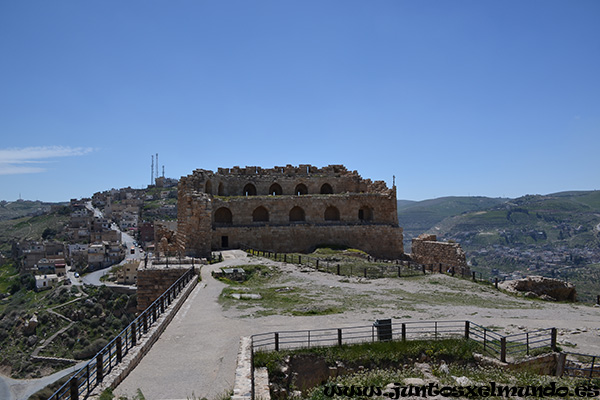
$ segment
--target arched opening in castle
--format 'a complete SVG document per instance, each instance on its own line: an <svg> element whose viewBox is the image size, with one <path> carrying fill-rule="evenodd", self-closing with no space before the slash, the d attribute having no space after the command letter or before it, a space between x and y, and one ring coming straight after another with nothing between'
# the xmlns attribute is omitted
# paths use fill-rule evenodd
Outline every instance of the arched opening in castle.
<svg viewBox="0 0 600 400"><path fill-rule="evenodd" d="M385 182L364 179L355 171L349 171L342 165L331 165L321 168L308 165L267 168L249 167L219 168L217 172L199 169L180 180L178 192L178 212L177 247L187 255L206 258L214 250L247 247L276 252L309 252L322 245L346 246L363 250L379 258L397 259L403 256L403 231L398 225L395 187L388 188Z"/></svg>

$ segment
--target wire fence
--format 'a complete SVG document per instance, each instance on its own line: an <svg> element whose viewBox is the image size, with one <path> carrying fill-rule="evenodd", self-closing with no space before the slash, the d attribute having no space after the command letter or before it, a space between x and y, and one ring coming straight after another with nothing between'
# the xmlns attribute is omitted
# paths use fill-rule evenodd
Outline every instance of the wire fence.
<svg viewBox="0 0 600 400"><path fill-rule="evenodd" d="M87 398L91 393L116 366L122 362L124 356L128 354L130 350L136 346L143 336L165 311L168 306L180 295L186 285L195 275L194 268L190 268L132 322L101 350L85 365L51 396L47 400L77 400L81 398Z"/></svg>
<svg viewBox="0 0 600 400"><path fill-rule="evenodd" d="M350 277L352 276L368 278L400 277L424 275L428 273L440 273L460 277L467 279L471 278L475 281L486 281L481 273L471 272L465 268L448 264L441 263L424 265L410 260L390 260L378 259L370 256L354 263L348 260L337 260L330 258L321 258L299 254L274 252L255 249L251 247L245 247L242 249L249 254L255 256L259 256L278 261L306 266L314 269L318 271Z"/></svg>

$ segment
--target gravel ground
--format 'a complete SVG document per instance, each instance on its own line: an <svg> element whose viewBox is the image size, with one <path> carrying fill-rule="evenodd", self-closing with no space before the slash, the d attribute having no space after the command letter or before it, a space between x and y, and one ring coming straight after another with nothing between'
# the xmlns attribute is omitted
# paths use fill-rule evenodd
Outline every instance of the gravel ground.
<svg viewBox="0 0 600 400"><path fill-rule="evenodd" d="M497 327L504 335L543 328L557 327L559 331L558 339L565 350L600 355L600 308L579 304L551 303L524 299L499 292L490 287L441 275L433 275L426 278L386 279L367 280L360 278L344 278L334 275L312 271L297 266L251 257L240 251L224 252L224 262L202 267L202 281L194 290L182 308L158 341L135 369L114 391L117 396L133 396L139 387L148 400L208 398L213 399L225 393L233 387L235 364L240 336L273 331L328 328L371 324L375 319L388 318L414 320L470 320L480 325ZM345 311L337 314L308 316L273 315L256 316L259 308L251 309L234 307L224 310L217 300L225 284L212 278L209 273L222 267L258 263L276 266L281 269L284 282L319 303L341 306Z"/></svg>

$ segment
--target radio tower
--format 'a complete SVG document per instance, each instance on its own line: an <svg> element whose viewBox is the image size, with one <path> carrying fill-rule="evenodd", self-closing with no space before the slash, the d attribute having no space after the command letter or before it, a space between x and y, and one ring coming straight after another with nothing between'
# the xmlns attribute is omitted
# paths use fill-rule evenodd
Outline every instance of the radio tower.
<svg viewBox="0 0 600 400"><path fill-rule="evenodd" d="M164 178L165 177L164 170L164 164L162 167L162 177Z"/></svg>
<svg viewBox="0 0 600 400"><path fill-rule="evenodd" d="M152 160L151 167L151 181L150 185L153 185L154 183L154 157L155 156L151 155Z"/></svg>
<svg viewBox="0 0 600 400"><path fill-rule="evenodd" d="M159 168L158 153L156 153L156 177L159 178Z"/></svg>

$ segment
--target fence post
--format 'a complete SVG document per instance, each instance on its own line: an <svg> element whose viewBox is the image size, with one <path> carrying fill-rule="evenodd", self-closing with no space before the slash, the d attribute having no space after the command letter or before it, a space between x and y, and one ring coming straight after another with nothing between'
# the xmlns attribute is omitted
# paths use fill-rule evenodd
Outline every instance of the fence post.
<svg viewBox="0 0 600 400"><path fill-rule="evenodd" d="M474 270L472 273L472 279L475 283L476 279L476 273Z"/></svg>
<svg viewBox="0 0 600 400"><path fill-rule="evenodd" d="M498 289L498 279L496 276L494 284L496 289Z"/></svg>
<svg viewBox="0 0 600 400"><path fill-rule="evenodd" d="M406 324L404 323L401 324L401 329L402 341L406 341Z"/></svg>
<svg viewBox="0 0 600 400"><path fill-rule="evenodd" d="M597 298L597 304L600 305L600 295L598 295Z"/></svg>
<svg viewBox="0 0 600 400"><path fill-rule="evenodd" d="M122 361L122 337L120 336L119 335L116 339L116 351L117 363L121 363Z"/></svg>
<svg viewBox="0 0 600 400"><path fill-rule="evenodd" d="M401 268L399 265L397 268L398 273L398 277L401 277Z"/></svg>
<svg viewBox="0 0 600 400"><path fill-rule="evenodd" d="M592 379L593 375L594 369L595 364L596 356L592 356L592 360L590 370L590 374L589 378Z"/></svg>
<svg viewBox="0 0 600 400"><path fill-rule="evenodd" d="M274 334L275 342L275 351L279 351L279 333L275 332Z"/></svg>
<svg viewBox="0 0 600 400"><path fill-rule="evenodd" d="M439 263L439 273L443 273L443 270L442 263Z"/></svg>
<svg viewBox="0 0 600 400"><path fill-rule="evenodd" d="M338 328L338 346L342 346L342 329L340 328Z"/></svg>
<svg viewBox="0 0 600 400"><path fill-rule="evenodd" d="M552 351L557 351L557 328L552 328L551 333L551 345Z"/></svg>
<svg viewBox="0 0 600 400"><path fill-rule="evenodd" d="M102 382L103 378L103 355L102 353L98 353L96 359L96 370L97 380L98 382Z"/></svg>
<svg viewBox="0 0 600 400"><path fill-rule="evenodd" d="M337 274L339 277L340 273L340 266L338 263L337 268Z"/></svg>
<svg viewBox="0 0 600 400"><path fill-rule="evenodd" d="M465 339L468 340L469 340L470 328L470 321L465 321Z"/></svg>
<svg viewBox="0 0 600 400"><path fill-rule="evenodd" d="M287 262L287 254L284 254L284 262Z"/></svg>
<svg viewBox="0 0 600 400"><path fill-rule="evenodd" d="M423 275L426 275L426 269L425 265L422 265L422 269Z"/></svg>
<svg viewBox="0 0 600 400"><path fill-rule="evenodd" d="M152 306L152 309L153 323L155 323L157 319L157 305L155 302Z"/></svg>
<svg viewBox="0 0 600 400"><path fill-rule="evenodd" d="M144 313L143 316L142 321L143 319L143 332L144 334L147 333L148 328L147 313Z"/></svg>
<svg viewBox="0 0 600 400"><path fill-rule="evenodd" d="M160 307L161 313L164 313L164 297L161 297L160 300Z"/></svg>
<svg viewBox="0 0 600 400"><path fill-rule="evenodd" d="M301 257L299 254L298 259L298 264L302 265L301 264Z"/></svg>
<svg viewBox="0 0 600 400"><path fill-rule="evenodd" d="M506 337L502 337L501 340L501 360L502 362L506 362Z"/></svg>
<svg viewBox="0 0 600 400"><path fill-rule="evenodd" d="M526 353L529 357L529 332L526 332Z"/></svg>
<svg viewBox="0 0 600 400"><path fill-rule="evenodd" d="M364 277L367 278L367 269L365 266L364 271Z"/></svg>
<svg viewBox="0 0 600 400"><path fill-rule="evenodd" d="M132 337L131 338L132 346L136 346L137 342L136 324L135 320L131 325L132 332L131 333Z"/></svg>
<svg viewBox="0 0 600 400"><path fill-rule="evenodd" d="M90 376L89 367L90 363L88 362L86 365L86 377L87 391L87 395L89 395L90 391Z"/></svg>
<svg viewBox="0 0 600 400"><path fill-rule="evenodd" d="M78 378L76 375L72 380L71 378L70 387L70 400L78 400L79 398Z"/></svg>

